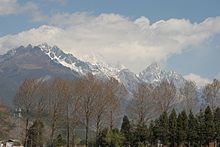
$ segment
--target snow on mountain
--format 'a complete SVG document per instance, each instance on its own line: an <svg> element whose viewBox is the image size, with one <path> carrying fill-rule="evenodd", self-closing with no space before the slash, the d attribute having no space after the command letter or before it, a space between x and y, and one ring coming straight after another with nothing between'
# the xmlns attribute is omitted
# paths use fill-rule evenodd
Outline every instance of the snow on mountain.
<svg viewBox="0 0 220 147"><path fill-rule="evenodd" d="M29 50L28 49L33 51L37 49L42 51L42 54L44 54L49 57L52 61L57 63L63 66L68 68L73 71L79 75L86 75L87 73L91 73L96 76L103 79L111 77L115 78L115 79L124 84L128 91L132 93L132 92L136 91L138 83L146 82L147 83L156 85L158 84L163 80L167 80L174 83L177 88L181 87L185 84L185 79L179 74L174 71L168 71L164 70L156 63L154 63L149 66L144 70L138 74L136 74L132 72L123 66L117 67L112 67L102 61L97 59L95 56L91 56L84 57L79 56L77 57L71 54L63 52L59 47L55 46L51 46L46 43L44 43L37 46L33 47L30 45L25 48L27 49L23 51L24 53ZM0 62L9 58L16 54L17 50L18 49L13 49L6 54L2 56L1 55ZM21 49L18 51L21 52Z"/></svg>
<svg viewBox="0 0 220 147"><path fill-rule="evenodd" d="M127 69L123 66L119 68L112 67L107 64L104 62L97 59L93 56L87 57L86 61L81 59L85 59L86 58L80 56L76 57L71 54L64 53L61 49L56 46L51 46L46 43L42 43L44 44L41 44L36 47L30 47L31 49L38 48L45 54L53 61L63 66L68 68L77 73L80 75L86 75L87 73L91 73L96 76L103 79L107 78L112 77L119 81L120 82L122 82L129 91L133 91L137 88L137 84L142 81L133 73ZM5 57L9 56L13 56L14 53L15 55L16 50L10 50ZM92 62L91 60L92 57Z"/></svg>
<svg viewBox="0 0 220 147"><path fill-rule="evenodd" d="M102 78L107 78L112 77L119 81L119 82L123 83L129 92L134 92L137 88L138 83L144 82L156 85L160 83L163 80L167 80L174 83L177 88L179 88L183 86L185 82L185 79L179 74L174 71L168 71L164 70L156 63L154 63L150 65L144 70L138 74L137 75L127 69L123 66L121 66L117 68L109 66L109 65L102 61L97 59L94 55L92 56L83 56L85 57L79 56L78 57L71 55L73 54L68 54L64 53L61 49L56 46L51 47L47 43L43 43L43 44L37 46L50 58L50 59L66 67L67 67L76 72L80 75L86 75L87 73L91 73L96 76ZM13 50L12 53L14 52Z"/></svg>
<svg viewBox="0 0 220 147"><path fill-rule="evenodd" d="M154 63L150 65L144 70L137 75L140 79L147 83L154 84L159 84L162 80L166 80L170 82L173 82L176 87L179 88L183 87L185 83L186 80L183 77L183 76L178 73L174 71L167 71L162 69L157 63Z"/></svg>
<svg viewBox="0 0 220 147"><path fill-rule="evenodd" d="M125 69L121 70L118 74L118 78L120 79L120 82L122 82L126 88L127 88L129 92L133 92L137 90L138 83L141 83L142 82L134 73L127 69Z"/></svg>
<svg viewBox="0 0 220 147"><path fill-rule="evenodd" d="M139 73L138 77L144 81L144 82L154 84L154 83L158 83L163 79L165 78L165 74L163 70L162 72L162 70L157 63L152 63L154 64L149 65L146 69Z"/></svg>
<svg viewBox="0 0 220 147"><path fill-rule="evenodd" d="M113 77L114 78L120 82L122 82L126 88L130 91L135 91L139 82L141 82L136 75L127 69L123 66L118 67L120 68L115 68L110 66L104 62L99 60L93 56L87 56L86 59L84 58L86 57L75 57L71 54L66 54L60 49L56 46L52 47L45 43L42 44L38 46L38 47L50 57L50 59L56 62L77 72L82 75L84 75L87 73L92 73L92 74L97 76L103 78ZM83 58L88 61L82 61Z"/></svg>
<svg viewBox="0 0 220 147"><path fill-rule="evenodd" d="M50 57L50 59L54 61L79 73L80 74L85 74L89 72L91 72L91 70L88 65L84 62L80 60L79 60L75 57L73 55L64 53L63 51L56 46L54 46L52 47L45 43L42 44L38 46L44 53Z"/></svg>
<svg viewBox="0 0 220 147"><path fill-rule="evenodd" d="M114 77L114 78L119 80L117 77L118 69L114 68L113 68L109 66L103 62L99 62L93 57L94 62L91 63L86 61L81 61L82 57L79 57L77 58L71 54L67 54L65 53L60 49L56 46L54 46L52 47L45 43L42 44L38 46L44 52L53 60L58 63L75 71L82 75L86 75L88 73L92 73L92 74L102 78Z"/></svg>
<svg viewBox="0 0 220 147"><path fill-rule="evenodd" d="M129 95L125 98L132 98L133 94L137 89L138 83L146 83L150 84L157 85L164 80L168 80L168 82L173 82L177 89L179 89L183 87L186 81L180 74L174 71L168 71L163 69L156 63L151 64L144 70L138 74L134 73L125 67L124 66L112 67L107 64L94 56L88 57L86 59L82 57L63 52L59 47L55 46L50 46L44 42L43 44L36 46L29 45L26 47L22 46L15 49L9 51L5 54L0 56L0 85L5 85L5 83L9 83L5 87L5 89L0 90L1 97L13 97L16 91L12 92L8 87L12 87L11 89L17 89L23 80L27 78L37 78L45 80L49 79L53 77L63 77L67 79L71 79L91 73L99 78L104 79L113 77L125 86L129 93ZM200 98L202 92L200 88L197 92L199 98ZM198 99L199 103L203 104L204 102L202 99Z"/></svg>

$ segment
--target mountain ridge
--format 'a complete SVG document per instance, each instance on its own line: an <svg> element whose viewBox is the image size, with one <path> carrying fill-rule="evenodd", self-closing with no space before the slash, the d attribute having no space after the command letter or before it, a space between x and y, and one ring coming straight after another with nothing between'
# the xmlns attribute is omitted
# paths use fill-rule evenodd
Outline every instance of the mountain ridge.
<svg viewBox="0 0 220 147"><path fill-rule="evenodd" d="M136 74L132 72L128 69L124 67L120 68L114 68L102 61L98 61L94 63L91 63L87 61L83 61L80 57L77 57L69 53L66 53L57 46L51 46L46 43L44 43L37 46L28 45L27 47L21 46L17 48L13 49L9 51L5 54L0 56L0 74L6 74L5 79L11 79L16 81L17 85L21 84L22 80L25 78L40 78L47 77L62 76L66 75L68 79L72 77L73 78L85 75L88 73L91 73L96 76L102 79L110 78L112 77L122 83L131 94L137 90L138 83L147 83L155 85L159 83L163 80L167 80L174 83L177 88L181 88L186 80L181 75L174 71L169 71L163 70L156 62L150 65L140 73ZM6 76L14 73L14 78ZM19 74L25 74L23 76Z"/></svg>

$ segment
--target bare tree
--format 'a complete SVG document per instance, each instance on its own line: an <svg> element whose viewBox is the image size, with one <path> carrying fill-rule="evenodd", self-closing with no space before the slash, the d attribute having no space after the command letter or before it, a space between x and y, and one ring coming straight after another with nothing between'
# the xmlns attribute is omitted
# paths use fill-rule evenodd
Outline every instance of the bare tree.
<svg viewBox="0 0 220 147"><path fill-rule="evenodd" d="M142 83L143 84L139 84L137 90L134 94L134 96L130 103L129 107L128 108L132 119L137 120L137 124L144 125L147 121L153 117L154 117L155 109L155 105L153 99L153 87L150 85Z"/></svg>
<svg viewBox="0 0 220 147"><path fill-rule="evenodd" d="M86 138L86 146L88 146L88 136L90 124L90 122L93 117L94 112L95 108L95 99L97 96L97 85L96 87L97 80L93 75L89 74L87 76L81 79L80 78L76 84L78 85L76 89L77 93L77 94L80 98L80 103L81 109L80 109L82 116L82 120L85 124L85 126L86 134L85 132Z"/></svg>
<svg viewBox="0 0 220 147"><path fill-rule="evenodd" d="M108 119L107 121L110 128L112 130L116 123L117 118L120 114L121 98L124 96L125 92L123 85L121 85L118 81L113 78L110 78L107 82L106 84L107 88L106 94L107 102L107 115Z"/></svg>
<svg viewBox="0 0 220 147"><path fill-rule="evenodd" d="M174 103L176 99L176 90L175 86L171 81L171 83L166 80L163 80L154 90L154 100L158 108L156 109L158 109L160 114L163 112L167 112L171 107Z"/></svg>
<svg viewBox="0 0 220 147"><path fill-rule="evenodd" d="M184 106L187 113L188 115L189 113L194 107L195 106L197 93L196 92L196 86L195 82L190 81L186 81L186 82L183 88L180 89L181 96L183 96L183 98L185 106Z"/></svg>
<svg viewBox="0 0 220 147"><path fill-rule="evenodd" d="M71 140L71 145L74 146L75 146L76 143L75 138L75 134L76 136L75 131L76 127L78 126L80 122L80 119L81 115L80 117L79 106L81 105L77 104L79 102L76 102L70 101L69 112L69 130L70 136L69 136Z"/></svg>
<svg viewBox="0 0 220 147"><path fill-rule="evenodd" d="M79 125L80 121L81 114L80 113L80 98L77 94L76 90L78 85L76 83L78 82L72 81L70 82L69 83L70 92L69 95L70 93L68 100L66 102L68 113L67 112L68 119L65 121L69 121L67 123L68 128L67 126L68 131L66 132L69 132L69 139L71 135L71 145L74 146L75 146L75 128ZM70 142L70 139L69 140Z"/></svg>
<svg viewBox="0 0 220 147"><path fill-rule="evenodd" d="M34 97L34 101L33 99L35 106L34 104L33 110L34 108L34 114L33 114L35 118L36 119L41 122L43 122L43 118L46 112L45 107L46 109L46 100L47 100L46 98L48 90L47 83L43 81L39 81L38 83L38 87L36 91Z"/></svg>
<svg viewBox="0 0 220 147"><path fill-rule="evenodd" d="M108 100L107 98L108 88L106 84L99 80L97 84L97 97L95 99L95 106L93 118L95 124L96 134L96 141L97 141L99 136L100 136L102 128L105 124L105 122L104 122L106 117L107 111Z"/></svg>
<svg viewBox="0 0 220 147"><path fill-rule="evenodd" d="M27 144L27 132L28 130L31 117L31 113L33 113L33 109L35 105L35 95L38 89L39 89L40 81L38 80L31 79L29 80L25 80L19 88L15 97L14 102L17 107L18 108L22 110L22 117L25 121L25 125L24 144Z"/></svg>
<svg viewBox="0 0 220 147"><path fill-rule="evenodd" d="M207 84L203 90L203 95L208 105L211 107L211 108L213 112L216 107L217 106L218 106L220 98L219 89L220 91L220 82L216 79L215 78L211 84Z"/></svg>
<svg viewBox="0 0 220 147"><path fill-rule="evenodd" d="M63 95L64 94L63 91L64 89L63 84L61 79L55 79L50 83L48 83L47 103L47 111L49 115L49 124L51 132L50 135L50 140L52 145L54 142L54 136L56 132L58 129L59 123L62 122L63 115L64 113L64 109L65 103Z"/></svg>
<svg viewBox="0 0 220 147"><path fill-rule="evenodd" d="M8 135L9 137L9 132L11 129L12 122L9 111L9 108L0 101L0 139L3 140L3 139L7 139Z"/></svg>
<svg viewBox="0 0 220 147"><path fill-rule="evenodd" d="M71 146L70 145L70 105L71 107L70 103L73 102L71 98L71 92L70 83L67 81L59 79L59 85L58 90L60 94L60 98L63 102L63 115L61 116L63 119L63 121L65 125L67 132L67 147Z"/></svg>

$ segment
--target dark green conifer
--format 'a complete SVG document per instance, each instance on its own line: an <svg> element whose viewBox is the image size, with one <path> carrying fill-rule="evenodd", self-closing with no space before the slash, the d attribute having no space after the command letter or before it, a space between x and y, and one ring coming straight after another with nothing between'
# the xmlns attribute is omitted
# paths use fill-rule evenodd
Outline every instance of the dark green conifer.
<svg viewBox="0 0 220 147"><path fill-rule="evenodd" d="M198 141L196 142L200 145L198 146L202 146L205 142L204 139L205 141L205 134L204 136L205 132L205 128L204 117L204 113L201 109L198 115L197 113L197 117L195 118L197 118L198 126L197 131L198 137Z"/></svg>
<svg viewBox="0 0 220 147"><path fill-rule="evenodd" d="M214 118L215 132L215 138L217 142L218 145L216 146L219 146L220 140L220 108L219 107L217 108L216 109L214 113Z"/></svg>
<svg viewBox="0 0 220 147"><path fill-rule="evenodd" d="M177 129L177 117L175 109L173 109L169 117L169 135L170 139L169 137L170 143L171 146L175 146L176 142L176 135L177 131L176 133Z"/></svg>
<svg viewBox="0 0 220 147"><path fill-rule="evenodd" d="M214 126L214 118L210 107L208 105L207 108L206 107L204 117L205 129L204 127L205 131L204 130L205 134L205 139L207 146L210 142L214 141L214 133L215 135Z"/></svg>
<svg viewBox="0 0 220 147"><path fill-rule="evenodd" d="M155 135L154 131L155 127L154 121L151 121L148 129L148 140L151 146L153 146L155 143L156 138Z"/></svg>
<svg viewBox="0 0 220 147"><path fill-rule="evenodd" d="M130 144L130 132L131 134L130 129L131 129L130 122L127 116L126 115L123 117L123 121L121 127L121 133L123 134L124 138L124 144L123 142L124 146L129 146Z"/></svg>
<svg viewBox="0 0 220 147"><path fill-rule="evenodd" d="M198 137L197 131L198 125L197 119L195 118L193 112L190 110L188 118L188 131L187 135L188 133L187 137L188 136L187 138L188 142L188 146L194 146L198 145L196 144Z"/></svg>
<svg viewBox="0 0 220 147"><path fill-rule="evenodd" d="M185 111L183 111L178 115L177 122L177 141L178 145L185 145L187 139L187 135L188 119Z"/></svg>
<svg viewBox="0 0 220 147"><path fill-rule="evenodd" d="M59 134L54 142L55 146L58 147L64 147L62 146L66 145L66 140L64 139L63 138L61 134Z"/></svg>
<svg viewBox="0 0 220 147"><path fill-rule="evenodd" d="M158 129L157 131L158 135L158 139L160 140L162 144L167 145L169 144L169 122L167 112L163 112L158 121L158 126L157 130Z"/></svg>

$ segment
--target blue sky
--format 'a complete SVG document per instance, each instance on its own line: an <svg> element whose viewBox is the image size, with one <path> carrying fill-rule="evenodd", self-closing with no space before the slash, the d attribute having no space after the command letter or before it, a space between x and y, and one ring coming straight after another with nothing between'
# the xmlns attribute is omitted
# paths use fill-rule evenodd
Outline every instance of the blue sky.
<svg viewBox="0 0 220 147"><path fill-rule="evenodd" d="M114 0L23 0L0 0L0 54L17 45L30 43L35 44L45 41L53 45L57 42L59 46L63 47L65 51L73 53L78 52L81 54L90 54L94 52L99 55L111 64L114 62L119 62L126 65L128 68L137 73L152 62L161 62L166 68L176 70L188 78L194 80L207 81L220 76L220 57L219 59L220 51L220 1L218 0L161 0L122 0L118 1ZM45 33L48 37L40 36ZM34 35L33 40L29 37Z"/></svg>
<svg viewBox="0 0 220 147"><path fill-rule="evenodd" d="M78 12L90 12L97 15L103 13L117 13L128 17L135 18L142 16L146 16L148 18L153 22L163 19L178 18L182 19L183 18L191 20L193 22L200 22L209 17L220 16L220 0L166 0L168 1L162 0L140 0L136 1L132 0L122 0L118 1L112 0L104 0L106 1L101 0L31 0L38 5L40 10L43 14L50 15L57 12L67 12L71 13ZM11 15L5 15L1 16L1 21L0 26L1 28L0 37L9 33L15 33L41 25L44 22L38 22L33 23L30 19L30 13L23 13L25 14ZM29 0L17 0L17 3L24 4L31 1Z"/></svg>

